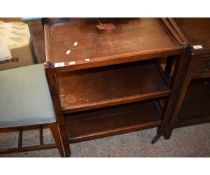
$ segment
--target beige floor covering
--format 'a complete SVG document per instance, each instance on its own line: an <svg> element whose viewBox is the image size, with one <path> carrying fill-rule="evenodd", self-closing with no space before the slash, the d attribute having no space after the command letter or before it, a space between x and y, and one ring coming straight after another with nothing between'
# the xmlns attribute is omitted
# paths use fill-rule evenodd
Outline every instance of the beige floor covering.
<svg viewBox="0 0 210 175"><path fill-rule="evenodd" d="M156 128L139 131L100 139L89 141L79 143L71 144L72 157L210 157L210 124L203 124L199 125L175 129L170 140L165 140L162 138L155 144L153 145L150 143L153 137L156 133ZM4 155L0 155L0 157L59 157L58 149L50 149L48 150L36 151L21 153L17 153ZM17 133L2 133L0 136L0 148L12 147L17 145ZM39 135L38 131L34 130L24 132L24 145L33 145L39 143L38 137ZM52 143L53 139L49 130L44 130L44 139L45 143Z"/></svg>

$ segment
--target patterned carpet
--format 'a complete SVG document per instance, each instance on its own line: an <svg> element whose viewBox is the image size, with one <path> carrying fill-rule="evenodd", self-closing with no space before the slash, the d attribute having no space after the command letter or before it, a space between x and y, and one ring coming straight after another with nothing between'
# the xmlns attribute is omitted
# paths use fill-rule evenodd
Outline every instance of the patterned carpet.
<svg viewBox="0 0 210 175"><path fill-rule="evenodd" d="M151 129L114 136L95 140L72 144L71 145L72 157L210 157L210 124L201 124L203 125L192 126L183 128L179 128L174 131L170 140L165 140L162 138L155 144L153 145L150 143L153 137L156 133L156 129ZM59 157L58 149L50 149L48 150L36 151L3 155L0 155L2 157ZM17 145L17 141L18 133L5 133L0 135L0 148L13 147ZM26 131L23 136L24 140L23 145L33 145L39 143L39 133L36 129L31 131ZM50 143L54 142L49 130L44 130L44 143Z"/></svg>

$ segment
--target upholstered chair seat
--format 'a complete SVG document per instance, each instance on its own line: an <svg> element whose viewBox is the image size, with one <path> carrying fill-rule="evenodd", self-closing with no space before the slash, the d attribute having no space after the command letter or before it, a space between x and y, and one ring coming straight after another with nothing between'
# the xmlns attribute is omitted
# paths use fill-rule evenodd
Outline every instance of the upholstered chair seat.
<svg viewBox="0 0 210 175"><path fill-rule="evenodd" d="M56 119L51 98L48 85L45 74L43 64L38 64L6 70L0 71L0 128L14 127L21 126L44 124L56 122Z"/></svg>

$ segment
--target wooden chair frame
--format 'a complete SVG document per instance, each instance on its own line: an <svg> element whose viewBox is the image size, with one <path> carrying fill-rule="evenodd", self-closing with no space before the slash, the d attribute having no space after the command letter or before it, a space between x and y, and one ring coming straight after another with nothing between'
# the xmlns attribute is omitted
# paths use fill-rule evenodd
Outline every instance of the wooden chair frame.
<svg viewBox="0 0 210 175"><path fill-rule="evenodd" d="M61 103L59 97L58 90L57 79L57 75L55 71L52 67L50 67L45 64L45 71L48 83L51 96L53 104L56 117L57 121L57 125L59 129L60 135L62 142L63 149L65 157L66 156L70 156L71 155L70 146L69 148L69 143L65 126L63 115L61 108L60 109Z"/></svg>
<svg viewBox="0 0 210 175"><path fill-rule="evenodd" d="M61 156L64 157L65 155L63 148L63 143L62 139L60 135L60 130L56 121L53 123L39 125L21 126L16 127L0 128L0 133L13 132L19 132L18 143L18 147L14 148L4 149L0 149L0 154L5 154L22 152L39 150L55 148L57 147ZM23 147L22 145L23 141L23 131L28 130L32 130L35 129L39 129L39 135L40 145L30 146ZM44 128L48 128L50 129L56 144L44 144L43 134L43 130Z"/></svg>

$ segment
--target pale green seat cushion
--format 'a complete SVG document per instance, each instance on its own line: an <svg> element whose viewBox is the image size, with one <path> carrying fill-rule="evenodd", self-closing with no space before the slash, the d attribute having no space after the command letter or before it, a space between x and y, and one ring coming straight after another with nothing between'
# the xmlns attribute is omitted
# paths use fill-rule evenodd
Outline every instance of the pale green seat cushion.
<svg viewBox="0 0 210 175"><path fill-rule="evenodd" d="M56 120L51 98L48 85L45 74L43 64L36 64L34 65L28 66L11 69L2 71L0 71L0 128L12 127L19 126L23 126L39 124L43 124L55 122Z"/></svg>

